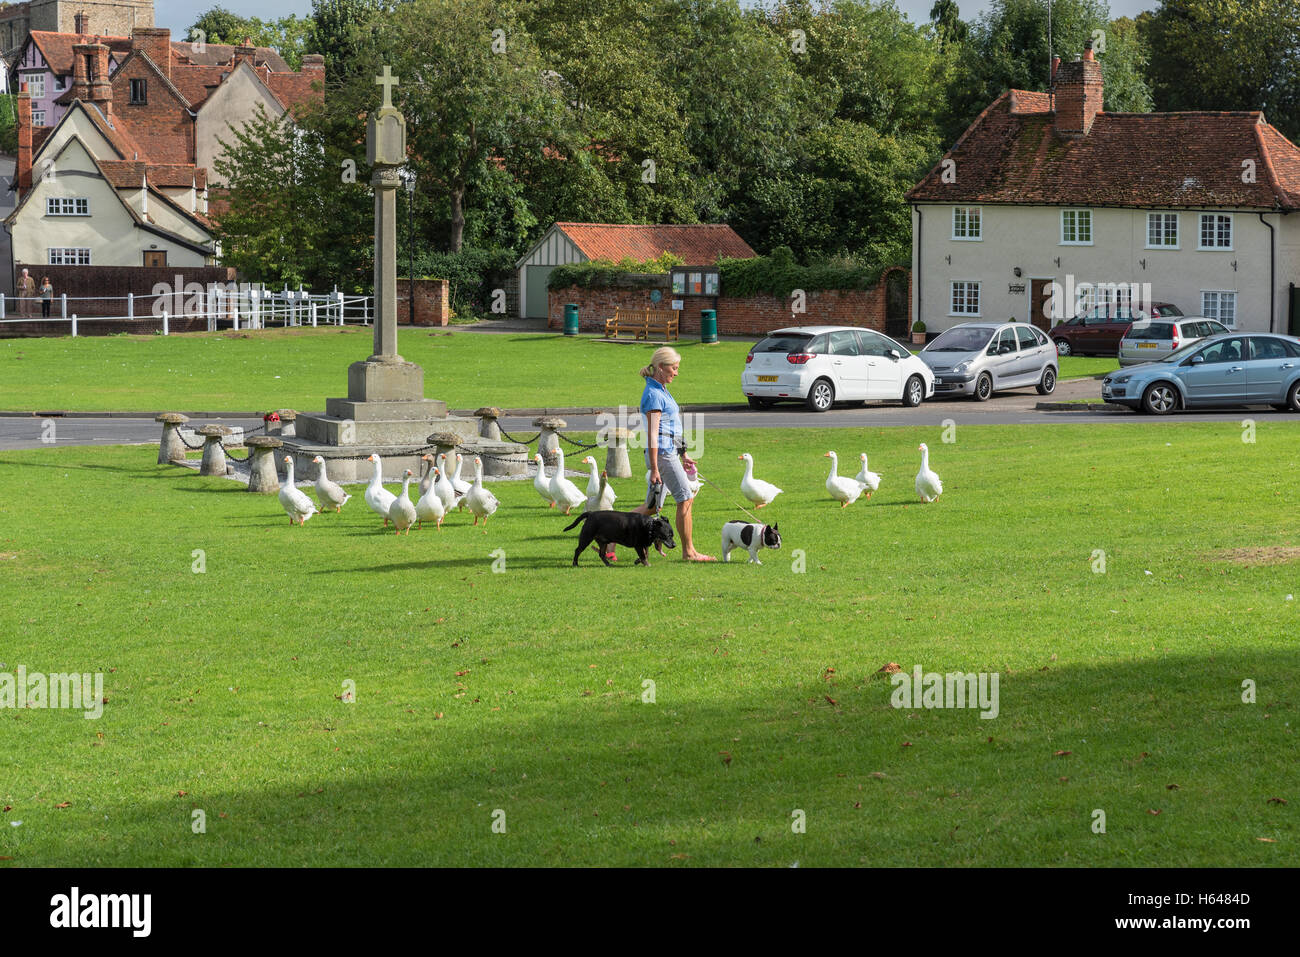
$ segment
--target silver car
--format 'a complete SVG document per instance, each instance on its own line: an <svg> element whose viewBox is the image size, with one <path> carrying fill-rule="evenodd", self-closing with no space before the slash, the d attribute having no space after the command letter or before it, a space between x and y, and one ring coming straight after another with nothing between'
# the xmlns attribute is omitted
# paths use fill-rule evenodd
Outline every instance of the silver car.
<svg viewBox="0 0 1300 957"><path fill-rule="evenodd" d="M1101 393L1106 402L1119 404L1151 414L1161 415L1196 406L1271 405L1281 410L1300 412L1300 338L1277 334L1230 333L1213 336L1184 347L1159 361L1119 370L1104 378Z"/></svg>
<svg viewBox="0 0 1300 957"><path fill-rule="evenodd" d="M1032 386L1042 395L1053 393L1058 375L1057 350L1045 333L1032 325L1022 322L989 323L969 322L951 327L925 346L919 357L933 370L935 377L935 395L969 395L980 401L986 401L995 391Z"/></svg>
<svg viewBox="0 0 1300 957"><path fill-rule="evenodd" d="M1120 366L1129 366L1162 359L1178 349L1209 336L1231 331L1222 323L1216 320L1198 316L1189 316L1176 318L1156 319L1134 322L1120 341L1118 354Z"/></svg>

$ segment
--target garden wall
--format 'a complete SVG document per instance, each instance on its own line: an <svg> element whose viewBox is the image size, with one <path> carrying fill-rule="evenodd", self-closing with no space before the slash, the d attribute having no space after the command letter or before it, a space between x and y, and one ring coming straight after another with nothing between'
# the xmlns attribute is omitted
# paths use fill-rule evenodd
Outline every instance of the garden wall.
<svg viewBox="0 0 1300 957"><path fill-rule="evenodd" d="M562 329L565 304L576 303L579 308L579 324L581 332L602 333L606 319L612 317L616 308L645 309L667 309L674 298L682 299L684 307L680 317L680 334L684 337L699 334L701 309L716 308L719 335L760 336L774 329L792 325L846 325L885 331L887 314L886 273L878 284L868 289L811 290L806 293L806 312L791 313L791 297L774 295L730 296L671 295L669 277L641 277L638 287L571 287L548 290L548 329ZM660 302L652 302L651 295L656 289L660 294ZM908 273L904 268L890 271ZM910 313L910 282L908 308Z"/></svg>
<svg viewBox="0 0 1300 957"><path fill-rule="evenodd" d="M448 326L450 312L449 299L449 281L444 279L416 279L415 284L415 307L414 324L418 326ZM398 302L397 316L399 324L410 323L409 293L410 284L408 279L399 278L397 282Z"/></svg>

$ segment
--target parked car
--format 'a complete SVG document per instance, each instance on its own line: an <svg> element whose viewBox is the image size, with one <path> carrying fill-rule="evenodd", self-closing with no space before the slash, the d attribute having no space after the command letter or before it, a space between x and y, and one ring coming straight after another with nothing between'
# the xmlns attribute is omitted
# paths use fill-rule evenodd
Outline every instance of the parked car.
<svg viewBox="0 0 1300 957"><path fill-rule="evenodd" d="M1120 341L1134 322L1152 319L1182 316L1182 312L1173 303L1155 302L1146 309L1131 309L1127 307L1100 306L1053 326L1050 333L1059 355L1066 356L1074 354L1108 356L1117 355Z"/></svg>
<svg viewBox="0 0 1300 957"><path fill-rule="evenodd" d="M1182 347L1193 343L1207 336L1230 332L1229 328L1217 320L1197 316L1160 320L1147 320L1134 322L1121 340L1119 348L1119 362L1122 367L1161 359Z"/></svg>
<svg viewBox="0 0 1300 957"><path fill-rule="evenodd" d="M1024 322L988 323L969 322L953 326L927 344L919 357L935 372L935 395L970 395L982 402L999 390L1035 386L1040 394L1049 394L1054 390L1058 374L1057 352L1044 332Z"/></svg>
<svg viewBox="0 0 1300 957"><path fill-rule="evenodd" d="M803 400L812 411L823 412L839 401L898 400L912 408L934 394L934 377L929 368L900 343L873 330L839 326L787 327L773 332L749 350L742 375L742 389L752 408L767 408L783 400Z"/></svg>
<svg viewBox="0 0 1300 957"><path fill-rule="evenodd" d="M1273 334L1231 333L1215 335L1185 346L1161 360L1119 370L1103 379L1102 399L1156 415L1198 406L1267 405L1300 413L1300 338Z"/></svg>

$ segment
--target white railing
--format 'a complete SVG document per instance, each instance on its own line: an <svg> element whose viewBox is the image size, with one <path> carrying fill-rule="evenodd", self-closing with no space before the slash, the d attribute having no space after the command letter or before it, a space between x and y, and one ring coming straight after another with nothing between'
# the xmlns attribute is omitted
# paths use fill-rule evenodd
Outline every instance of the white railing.
<svg viewBox="0 0 1300 957"><path fill-rule="evenodd" d="M53 299L50 317L42 315L39 299L31 298L24 300L0 294L0 324L43 322L68 322L72 337L78 336L78 327L90 322L157 321L164 336L170 334L170 323L176 318L205 320L206 331L216 331L220 323L229 323L234 330L329 325L341 326L352 323L370 326L374 315L373 297L339 292L318 294L303 290L268 290L263 287L245 286L233 288L212 284L206 290L182 294L110 297L70 297L65 294ZM77 304L85 302L106 303L122 302L123 315L77 316ZM13 307L25 302L31 314L12 315Z"/></svg>

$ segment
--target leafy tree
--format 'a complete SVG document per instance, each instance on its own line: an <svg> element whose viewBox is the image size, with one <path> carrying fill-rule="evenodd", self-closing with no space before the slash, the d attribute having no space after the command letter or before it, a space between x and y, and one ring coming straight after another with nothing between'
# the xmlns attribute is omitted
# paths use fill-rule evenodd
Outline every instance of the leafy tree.
<svg viewBox="0 0 1300 957"><path fill-rule="evenodd" d="M1270 121L1293 140L1300 132L1300 0L1165 0L1154 13L1140 17L1138 22L1150 48L1150 73L1155 102L1160 110L1263 110Z"/></svg>
<svg viewBox="0 0 1300 957"><path fill-rule="evenodd" d="M263 21L256 17L242 17L218 6L201 15L189 28L188 36L192 39L202 35L208 43L240 45L247 39L255 46L275 48L294 71L300 69L303 54L312 51L308 49L314 33L314 24L311 19L289 16L273 21Z"/></svg>
<svg viewBox="0 0 1300 957"><path fill-rule="evenodd" d="M969 26L960 19L960 13L956 0L936 0L930 11L930 18L941 46L964 42L968 38Z"/></svg>
<svg viewBox="0 0 1300 957"><path fill-rule="evenodd" d="M311 40L313 51L324 55L327 75L331 83L340 82L372 68L373 64L361 62L362 53L374 39L378 15L388 13L393 5L392 0L312 0L314 25Z"/></svg>

